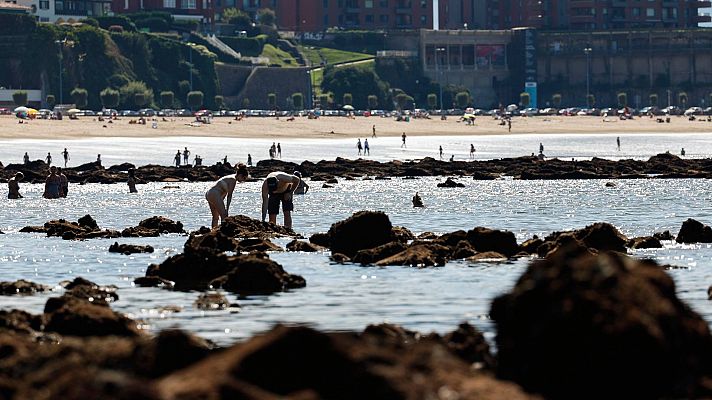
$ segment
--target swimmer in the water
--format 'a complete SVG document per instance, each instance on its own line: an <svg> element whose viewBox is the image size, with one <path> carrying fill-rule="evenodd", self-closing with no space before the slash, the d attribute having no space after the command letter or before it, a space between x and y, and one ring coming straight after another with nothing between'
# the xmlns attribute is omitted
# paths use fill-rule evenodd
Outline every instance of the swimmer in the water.
<svg viewBox="0 0 712 400"><path fill-rule="evenodd" d="M246 181L249 175L247 167L241 163L236 166L236 174L223 177L216 182L214 186L207 191L205 197L209 204L212 215L212 222L211 227L216 229L219 221L224 221L228 214L233 192L237 183ZM227 196L227 202L224 201Z"/></svg>

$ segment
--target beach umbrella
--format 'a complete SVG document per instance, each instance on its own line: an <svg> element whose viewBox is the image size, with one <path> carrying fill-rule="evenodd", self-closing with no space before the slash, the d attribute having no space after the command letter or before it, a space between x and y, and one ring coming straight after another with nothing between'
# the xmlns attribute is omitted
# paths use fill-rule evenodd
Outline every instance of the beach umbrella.
<svg viewBox="0 0 712 400"><path fill-rule="evenodd" d="M27 112L29 116L30 115L37 115L39 113L38 110L37 110L33 108L28 108Z"/></svg>
<svg viewBox="0 0 712 400"><path fill-rule="evenodd" d="M27 113L29 109L28 108L24 106L21 106L14 109L14 113Z"/></svg>
<svg viewBox="0 0 712 400"><path fill-rule="evenodd" d="M348 105L348 104L342 107L343 110L347 110L351 111L355 109L354 108L352 105Z"/></svg>

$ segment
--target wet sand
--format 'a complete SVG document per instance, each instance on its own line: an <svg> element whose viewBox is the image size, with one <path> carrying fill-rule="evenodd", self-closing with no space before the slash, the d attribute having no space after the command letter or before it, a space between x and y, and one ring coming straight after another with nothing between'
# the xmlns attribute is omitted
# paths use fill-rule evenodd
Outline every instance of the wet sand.
<svg viewBox="0 0 712 400"><path fill-rule="evenodd" d="M94 117L82 117L78 120L33 120L22 124L13 116L0 116L0 139L75 139L93 137L164 137L187 136L257 138L347 138L370 137L373 124L379 137L400 136L404 131L408 136L539 134L555 133L622 134L639 133L712 132L712 123L705 120L690 121L685 117L672 117L671 123L657 123L656 119L644 118L625 120L588 116L517 117L513 119L511 132L491 117L486 116L478 117L474 125L468 125L452 116L445 121L437 119L414 119L409 122L398 122L391 118L367 117L357 117L353 119L342 117L323 117L315 120L299 117L292 121L282 118L271 118L253 117L238 121L228 117L214 118L210 125L191 126L192 118L172 118L168 121L158 120L158 128L152 129L150 121L147 125L129 124L132 118L124 117L110 123L99 121Z"/></svg>

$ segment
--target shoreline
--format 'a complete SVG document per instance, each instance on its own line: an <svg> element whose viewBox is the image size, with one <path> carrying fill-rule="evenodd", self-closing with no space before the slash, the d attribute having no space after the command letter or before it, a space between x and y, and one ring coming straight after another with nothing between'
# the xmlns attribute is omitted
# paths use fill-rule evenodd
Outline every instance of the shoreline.
<svg viewBox="0 0 712 400"><path fill-rule="evenodd" d="M511 132L490 116L479 116L473 125L467 125L456 116L449 116L445 122L435 118L427 119L414 119L409 122L399 122L391 118L369 117L357 117L353 119L342 117L322 117L313 121L299 116L292 122L285 118L253 117L238 121L230 117L216 117L211 124L199 126L190 125L192 118L173 118L164 122L159 117L157 129L152 129L150 120L147 125L129 124L136 118L123 117L110 123L106 121L99 121L94 117L82 117L78 120L34 120L20 124L15 116L0 116L0 140L27 139L58 140L69 140L87 138L150 138L187 137L218 137L266 139L340 139L372 137L372 125L376 126L377 137L398 137L404 132L409 136L492 136L515 135L583 134L604 135L698 133L712 133L712 122L701 120L690 121L685 117L672 117L672 123L657 123L656 119L640 118L626 121L608 118L606 123L602 117L588 116L556 116L514 117Z"/></svg>

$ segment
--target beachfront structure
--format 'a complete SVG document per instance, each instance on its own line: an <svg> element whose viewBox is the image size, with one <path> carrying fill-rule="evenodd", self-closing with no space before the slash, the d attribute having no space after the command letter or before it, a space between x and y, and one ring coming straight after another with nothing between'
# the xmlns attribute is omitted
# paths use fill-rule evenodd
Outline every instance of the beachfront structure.
<svg viewBox="0 0 712 400"><path fill-rule="evenodd" d="M215 16L216 0L112 0L111 10L116 14L156 11L168 12L177 20L187 20L194 21L205 24L213 24L215 20Z"/></svg>
<svg viewBox="0 0 712 400"><path fill-rule="evenodd" d="M66 22L77 22L84 18L105 15L111 13L111 0L13 0L5 3L12 3L27 8L30 15L34 16L39 22L59 23Z"/></svg>

